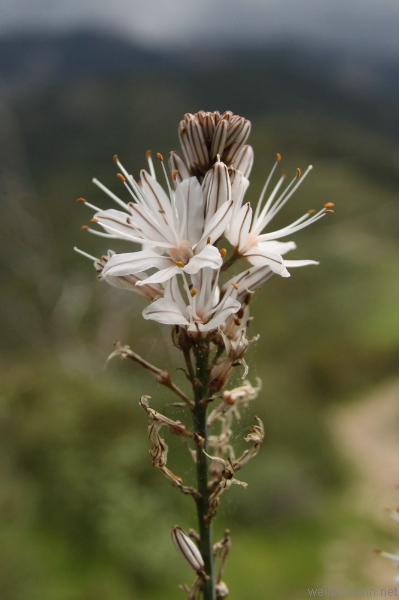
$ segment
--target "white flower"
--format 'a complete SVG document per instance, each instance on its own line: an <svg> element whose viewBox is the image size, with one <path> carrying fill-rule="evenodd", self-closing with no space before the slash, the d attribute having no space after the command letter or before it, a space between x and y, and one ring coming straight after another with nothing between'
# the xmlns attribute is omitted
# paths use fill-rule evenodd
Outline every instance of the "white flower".
<svg viewBox="0 0 399 600"><path fill-rule="evenodd" d="M170 279L165 286L164 297L156 300L142 311L144 318L156 321L165 324L178 325L186 327L187 331L192 334L201 334L218 329L230 315L239 311L242 305L236 298L236 289L232 286L226 291L221 300L217 284L217 280L213 281L213 270L204 267L199 273L192 276L193 286L190 290L184 277L185 290L188 303L184 300L176 278Z"/></svg>
<svg viewBox="0 0 399 600"><path fill-rule="evenodd" d="M267 189L276 168L281 159L280 155L277 155L277 160L268 178L264 187L254 214L249 202L240 208L236 204L233 218L226 233L227 238L234 248L235 253L237 257L245 257L254 265L258 267L269 267L272 271L285 277L290 275L286 266L304 266L310 264L318 264L313 261L284 261L282 257L286 252L296 248L295 242L281 242L277 240L288 236L316 221L327 213L331 212L332 203L327 203L322 210L317 213L310 211L288 226L273 232L261 233L291 197L313 167L309 166L303 177L299 169L296 176L280 195L278 194L286 175L282 175L265 203L263 204Z"/></svg>
<svg viewBox="0 0 399 600"><path fill-rule="evenodd" d="M141 244L145 249L128 253L114 254L103 268L101 277L125 277L154 268L158 271L145 279L146 284L161 283L182 272L193 275L203 268L219 269L223 260L218 249L213 245L223 234L231 217L233 201L228 198L229 187L221 188L216 200L216 209L207 210L207 197L196 177L191 177L178 183L175 191L168 185L168 195L152 175L145 171L141 172L141 187L126 171L116 157L116 162L124 174L119 176L134 199L127 205L96 180L93 181L114 200L123 207L124 211L113 209L97 210L93 221L102 226L108 237L124 239Z"/></svg>

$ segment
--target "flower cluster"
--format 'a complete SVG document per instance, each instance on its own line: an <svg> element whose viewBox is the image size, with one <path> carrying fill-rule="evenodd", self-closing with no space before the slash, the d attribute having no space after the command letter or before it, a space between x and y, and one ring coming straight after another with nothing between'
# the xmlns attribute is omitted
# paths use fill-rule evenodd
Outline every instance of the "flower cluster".
<svg viewBox="0 0 399 600"><path fill-rule="evenodd" d="M80 198L95 213L91 221L102 229L82 226L90 232L108 239L122 239L135 245L134 251L116 254L110 251L99 259L92 257L99 278L115 286L131 290L144 296L151 303L143 310L143 317L183 329L189 337L210 337L222 334L227 353L238 361L245 351L247 344L245 332L249 317L248 304L251 294L274 274L287 278L290 274L288 269L317 263L312 260L285 260L285 255L296 247L294 241L281 241L331 212L332 204L326 204L319 212L309 211L286 227L272 231L269 224L292 196L310 171L310 166L303 175L299 169L287 185L285 172L272 184L273 177L281 160L279 153L255 209L245 200L253 159L253 149L245 143L250 131L250 122L230 112L202 112L185 115L178 128L184 157L173 151L169 158L169 170L165 167L163 155L157 154L165 181L164 188L157 180L151 154L147 153L149 169L141 171L139 182L132 177L115 155L114 160L119 170L117 177L125 188L128 201L122 200L97 180L92 180L118 207L102 210ZM226 281L221 281L224 274L234 263L243 264L242 270Z"/></svg>

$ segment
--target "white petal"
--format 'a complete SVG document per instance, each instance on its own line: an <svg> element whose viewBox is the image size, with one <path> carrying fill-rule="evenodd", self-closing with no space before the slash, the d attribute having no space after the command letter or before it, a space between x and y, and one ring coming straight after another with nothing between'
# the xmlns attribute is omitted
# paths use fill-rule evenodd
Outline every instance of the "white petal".
<svg viewBox="0 0 399 600"><path fill-rule="evenodd" d="M159 183L144 170L141 170L141 180L143 191L148 202L151 207L154 216L159 222L163 223L163 222L167 223L169 227L173 227L173 211L169 197Z"/></svg>
<svg viewBox="0 0 399 600"><path fill-rule="evenodd" d="M134 274L155 267L159 269L163 269L173 263L172 259L167 257L163 257L151 250L137 251L139 252L116 254L111 257L105 266L102 273L102 277L107 275L118 276L122 276Z"/></svg>
<svg viewBox="0 0 399 600"><path fill-rule="evenodd" d="M198 244L198 250L202 249L205 244L207 243L209 237L212 243L213 243L219 239L223 234L226 229L228 223L231 218L233 205L233 201L228 201L223 204L217 211L207 224L201 239Z"/></svg>
<svg viewBox="0 0 399 600"><path fill-rule="evenodd" d="M151 211L139 205L135 204L130 207L132 211L133 215L130 219L133 225L138 231L140 235L151 241L156 241L162 245L165 241L168 245L176 243L175 237L169 227L164 221L160 221L159 216L155 219Z"/></svg>
<svg viewBox="0 0 399 600"><path fill-rule="evenodd" d="M132 216L125 212L114 209L109 209L104 211L97 212L94 216L99 225L103 226L105 230L109 233L109 228L112 228L112 233L117 236L120 232L122 239L126 239L126 236L139 238L143 237L137 232L132 224Z"/></svg>
<svg viewBox="0 0 399 600"><path fill-rule="evenodd" d="M295 250L297 246L293 241L288 242L271 241L267 242L258 242L257 246L263 250L274 252L278 254L283 255L292 250Z"/></svg>
<svg viewBox="0 0 399 600"><path fill-rule="evenodd" d="M207 181L204 180L204 189L206 186L206 222L208 222L217 211L221 207L223 203L232 199L231 187L229 173L226 165L221 162L216 162L211 171L208 172L206 177Z"/></svg>
<svg viewBox="0 0 399 600"><path fill-rule="evenodd" d="M183 269L186 273L190 274L194 274L198 272L202 268L208 267L212 269L217 269L221 267L223 263L223 260L218 249L214 246L208 243L203 250L196 255L191 258L187 264Z"/></svg>
<svg viewBox="0 0 399 600"><path fill-rule="evenodd" d="M240 209L240 210L237 216L229 229L229 241L234 247L238 247L238 251L241 252L245 250L247 243L250 228L252 220L252 209L249 202Z"/></svg>
<svg viewBox="0 0 399 600"><path fill-rule="evenodd" d="M173 277L181 272L181 268L175 265L171 259L169 259L169 266L166 268L160 270L147 278L143 281L136 282L138 286L146 284L161 283L167 281Z"/></svg>
<svg viewBox="0 0 399 600"><path fill-rule="evenodd" d="M318 261L310 260L284 260L284 264L288 267L292 268L293 267L299 267L311 265L318 265L319 263Z"/></svg>
<svg viewBox="0 0 399 600"><path fill-rule="evenodd" d="M183 239L189 240L193 247L200 239L203 231L204 221L204 197L202 189L196 177L192 177L183 181L176 187L176 208L179 216L180 226L179 236Z"/></svg>
<svg viewBox="0 0 399 600"><path fill-rule="evenodd" d="M162 298L155 301L152 304L145 308L142 314L145 319L150 320L154 320L162 324L179 325L189 325L188 321L182 313L179 306L175 302Z"/></svg>
<svg viewBox="0 0 399 600"><path fill-rule="evenodd" d="M262 266L269 265L272 270L276 273L284 277L289 277L290 275L285 267L284 262L282 258L279 254L262 250L261 248L254 247L245 252L246 258L253 264L256 266Z"/></svg>

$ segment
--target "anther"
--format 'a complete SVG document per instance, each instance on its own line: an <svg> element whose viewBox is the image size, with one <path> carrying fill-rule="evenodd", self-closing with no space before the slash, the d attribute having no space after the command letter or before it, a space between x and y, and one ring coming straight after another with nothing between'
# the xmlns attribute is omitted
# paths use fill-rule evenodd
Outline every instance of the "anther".
<svg viewBox="0 0 399 600"><path fill-rule="evenodd" d="M191 297L193 297L198 293L198 289L196 288L194 288L190 291Z"/></svg>
<svg viewBox="0 0 399 600"><path fill-rule="evenodd" d="M120 173L119 174L118 172L117 177L122 183L125 183L126 182L126 178Z"/></svg>
<svg viewBox="0 0 399 600"><path fill-rule="evenodd" d="M113 160L116 165L119 161L118 155L116 153L113 157Z"/></svg>
<svg viewBox="0 0 399 600"><path fill-rule="evenodd" d="M334 210L330 209L326 209L325 212L326 213L330 214L334 214Z"/></svg>
<svg viewBox="0 0 399 600"><path fill-rule="evenodd" d="M280 153L277 153L276 156L276 162L280 162L282 158Z"/></svg>
<svg viewBox="0 0 399 600"><path fill-rule="evenodd" d="M152 151L151 150L147 150L146 153L146 155L145 155L147 159L151 158L152 154Z"/></svg>
<svg viewBox="0 0 399 600"><path fill-rule="evenodd" d="M311 208L308 212L308 214L312 216L316 214L316 210L312 209Z"/></svg>
<svg viewBox="0 0 399 600"><path fill-rule="evenodd" d="M94 218L93 218L89 220L91 221L89 222L98 223L98 219Z"/></svg>
<svg viewBox="0 0 399 600"><path fill-rule="evenodd" d="M207 244L210 244L211 242L211 238L209 235L207 239Z"/></svg>
<svg viewBox="0 0 399 600"><path fill-rule="evenodd" d="M184 268L185 264L181 261L177 261L175 262L176 266L177 266L181 268Z"/></svg>
<svg viewBox="0 0 399 600"><path fill-rule="evenodd" d="M301 177L302 173L301 169L299 168L297 168L296 174L296 178L299 179Z"/></svg>
<svg viewBox="0 0 399 600"><path fill-rule="evenodd" d="M77 201L79 203L84 203L87 201L83 198L78 198Z"/></svg>
<svg viewBox="0 0 399 600"><path fill-rule="evenodd" d="M80 228L80 230L85 231L89 229L90 228L86 225L82 225Z"/></svg>
<svg viewBox="0 0 399 600"><path fill-rule="evenodd" d="M233 282L231 284L237 291L239 288L239 287L237 283Z"/></svg>
<svg viewBox="0 0 399 600"><path fill-rule="evenodd" d="M219 249L221 250L219 251L222 258L223 259L224 259L227 253L227 250L225 248L221 248L223 249Z"/></svg>
<svg viewBox="0 0 399 600"><path fill-rule="evenodd" d="M327 203L323 206L328 209L329 208L331 208L335 206L334 203L330 202Z"/></svg>
<svg viewBox="0 0 399 600"><path fill-rule="evenodd" d="M163 155L159 153L157 153L157 157L160 162L163 162L164 158L163 160Z"/></svg>
<svg viewBox="0 0 399 600"><path fill-rule="evenodd" d="M179 174L179 172L180 171L176 170L174 172L173 170L172 177L175 182Z"/></svg>

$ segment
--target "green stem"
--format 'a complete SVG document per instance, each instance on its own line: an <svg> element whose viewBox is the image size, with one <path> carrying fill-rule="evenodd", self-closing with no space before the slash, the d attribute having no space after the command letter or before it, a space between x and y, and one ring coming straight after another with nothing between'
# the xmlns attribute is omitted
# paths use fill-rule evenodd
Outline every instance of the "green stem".
<svg viewBox="0 0 399 600"><path fill-rule="evenodd" d="M212 531L212 526L205 518L209 509L208 470L208 459L204 453L207 449L208 430L207 423L207 403L209 379L209 341L202 341L194 346L195 366L195 376L194 395L195 405L193 410L194 426L195 433L199 435L204 441L204 445L197 444L197 487L201 496L197 501L197 511L200 537L199 546L205 565L205 572L209 578L203 585L203 600L216 600L216 593L215 588Z"/></svg>

